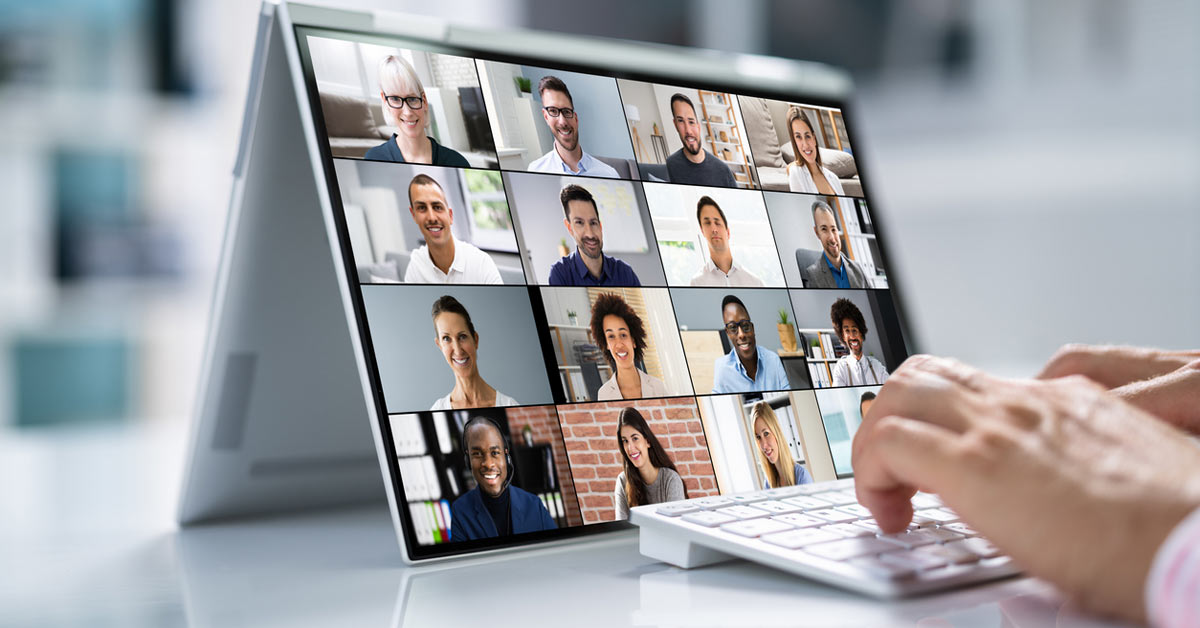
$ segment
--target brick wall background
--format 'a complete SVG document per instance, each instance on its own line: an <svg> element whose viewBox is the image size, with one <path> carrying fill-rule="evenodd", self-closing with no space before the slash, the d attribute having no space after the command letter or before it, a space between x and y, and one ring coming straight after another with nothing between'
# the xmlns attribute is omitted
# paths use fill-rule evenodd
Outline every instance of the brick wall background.
<svg viewBox="0 0 1200 628"><path fill-rule="evenodd" d="M583 520L568 462L566 447L561 435L554 406L537 406L506 409L506 415L511 436L514 442L521 442L524 426L529 425L532 431L534 443L549 443L552 449L555 467L567 515L568 525L575 526L582 525Z"/></svg>
<svg viewBox="0 0 1200 628"><path fill-rule="evenodd" d="M617 446L616 427L620 409L631 405L639 410L656 436L675 464L691 498L718 494L717 485L696 403L693 397L673 398L557 406L583 520L588 524L614 520L613 495L616 479L623 469L623 458Z"/></svg>

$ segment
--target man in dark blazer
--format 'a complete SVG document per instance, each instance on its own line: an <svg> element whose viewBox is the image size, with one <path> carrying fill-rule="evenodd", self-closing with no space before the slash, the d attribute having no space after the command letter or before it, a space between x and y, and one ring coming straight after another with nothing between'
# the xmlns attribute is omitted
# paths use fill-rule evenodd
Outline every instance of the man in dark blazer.
<svg viewBox="0 0 1200 628"><path fill-rule="evenodd" d="M873 288L871 280L857 263L844 255L841 250L841 235L832 209L825 201L817 200L812 205L814 232L822 243L823 253L815 262L806 268L800 269L805 288L854 289Z"/></svg>
<svg viewBox="0 0 1200 628"><path fill-rule="evenodd" d="M538 497L511 484L513 472L508 444L498 427L490 418L478 416L464 426L463 438L472 473L478 485L454 501L451 506L451 541L458 541L501 536L553 529L557 527L546 508Z"/></svg>

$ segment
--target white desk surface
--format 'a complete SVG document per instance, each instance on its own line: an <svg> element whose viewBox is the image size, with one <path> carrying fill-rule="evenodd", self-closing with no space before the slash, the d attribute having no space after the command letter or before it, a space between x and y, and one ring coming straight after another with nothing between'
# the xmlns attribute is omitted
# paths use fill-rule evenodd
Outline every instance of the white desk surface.
<svg viewBox="0 0 1200 628"><path fill-rule="evenodd" d="M378 506L240 521L179 530L172 521L183 452L182 420L177 427L145 427L66 432L0 433L0 626L263 626L347 625L364 626L781 626L804 625L879 626L893 625L1014 627L1111 625L1076 613L1050 586L1027 577L899 602L882 602L827 587L751 563L737 561L687 572L640 556L633 533L602 542L487 561L461 561L438 567L404 568L385 507Z"/></svg>

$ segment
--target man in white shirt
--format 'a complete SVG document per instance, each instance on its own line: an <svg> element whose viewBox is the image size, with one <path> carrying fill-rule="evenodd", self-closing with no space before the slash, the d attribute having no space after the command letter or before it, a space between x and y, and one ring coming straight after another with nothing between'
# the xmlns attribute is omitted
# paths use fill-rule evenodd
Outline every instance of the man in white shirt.
<svg viewBox="0 0 1200 628"><path fill-rule="evenodd" d="M850 352L838 360L833 368L833 386L846 386L881 385L885 383L889 376L887 369L880 361L871 356L864 355L863 347L868 329L862 312L853 302L845 298L839 298L831 308L831 321L838 336Z"/></svg>
<svg viewBox="0 0 1200 628"><path fill-rule="evenodd" d="M565 83L557 77L545 76L539 82L538 89L544 120L554 137L554 144L551 150L530 164L527 170L548 173L615 178L619 176L615 169L583 151L578 139L579 113L574 108L573 101Z"/></svg>
<svg viewBox="0 0 1200 628"><path fill-rule="evenodd" d="M697 218L703 237L708 241L709 257L702 268L690 281L690 286L719 286L760 287L764 285L762 280L734 262L730 245L730 231L724 213L713 198L703 195L697 203Z"/></svg>
<svg viewBox="0 0 1200 628"><path fill-rule="evenodd" d="M433 178L424 174L419 174L412 179L408 188L411 216L423 235L426 244L413 252L404 277L404 283L481 284L501 284L502 280L494 261L485 253L470 243L457 240L452 233L454 212L447 202L442 186Z"/></svg>

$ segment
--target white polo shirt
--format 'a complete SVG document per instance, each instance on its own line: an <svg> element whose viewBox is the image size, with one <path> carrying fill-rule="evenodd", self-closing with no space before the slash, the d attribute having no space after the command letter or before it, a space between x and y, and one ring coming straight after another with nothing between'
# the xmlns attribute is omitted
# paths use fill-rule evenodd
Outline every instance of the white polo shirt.
<svg viewBox="0 0 1200 628"><path fill-rule="evenodd" d="M883 385L889 377L886 367L878 360L871 356L864 356L861 360L856 358L851 354L847 354L838 360L833 367L833 386Z"/></svg>
<svg viewBox="0 0 1200 628"><path fill-rule="evenodd" d="M502 280L494 261L483 251L471 244L455 239L455 256L448 273L444 273L432 262L427 245L423 245L412 254L404 276L404 283L476 284L501 284Z"/></svg>
<svg viewBox="0 0 1200 628"><path fill-rule="evenodd" d="M761 287L765 285L762 280L737 264L736 259L732 262L728 273L721 271L709 257L704 266L690 281L690 286L725 287Z"/></svg>

